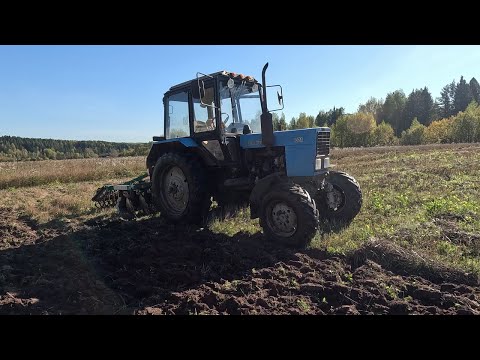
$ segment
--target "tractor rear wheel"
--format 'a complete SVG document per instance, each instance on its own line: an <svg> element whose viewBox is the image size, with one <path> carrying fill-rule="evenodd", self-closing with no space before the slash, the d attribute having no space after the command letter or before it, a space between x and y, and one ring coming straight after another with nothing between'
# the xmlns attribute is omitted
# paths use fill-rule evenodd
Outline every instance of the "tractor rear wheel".
<svg viewBox="0 0 480 360"><path fill-rule="evenodd" d="M316 234L318 227L318 213L315 203L312 199L307 191L300 186L289 181L276 183L267 194L263 197L260 212L260 224L267 238L289 246L302 248L308 245Z"/></svg>
<svg viewBox="0 0 480 360"><path fill-rule="evenodd" d="M163 216L175 223L189 223L200 224L208 211L210 207L210 194L208 190L207 176L200 160L188 154L166 153L157 160L152 175L152 193L154 202Z"/></svg>
<svg viewBox="0 0 480 360"><path fill-rule="evenodd" d="M314 198L320 213L320 220L327 221L333 224L342 226L347 225L354 219L361 209L362 203L362 193L358 182L351 176L343 172L330 171L326 179L322 190L318 191Z"/></svg>

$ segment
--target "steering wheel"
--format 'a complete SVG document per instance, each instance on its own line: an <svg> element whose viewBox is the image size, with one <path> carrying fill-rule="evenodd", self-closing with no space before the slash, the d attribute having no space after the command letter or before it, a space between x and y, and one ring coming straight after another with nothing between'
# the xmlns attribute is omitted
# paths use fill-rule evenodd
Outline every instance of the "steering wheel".
<svg viewBox="0 0 480 360"><path fill-rule="evenodd" d="M221 113L222 116L224 114L228 117L224 120L224 124L226 124L228 122L229 118L229 114L225 113Z"/></svg>

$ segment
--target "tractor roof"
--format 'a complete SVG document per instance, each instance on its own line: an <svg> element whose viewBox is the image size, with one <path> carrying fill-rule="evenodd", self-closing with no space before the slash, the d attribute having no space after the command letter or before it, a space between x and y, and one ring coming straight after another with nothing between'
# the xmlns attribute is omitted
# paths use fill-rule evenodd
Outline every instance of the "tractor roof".
<svg viewBox="0 0 480 360"><path fill-rule="evenodd" d="M250 82L257 83L257 80L252 76L245 76L247 75L231 72L230 72L223 70L225 71L219 71L199 78L200 80L204 80L210 77L215 77L220 75L238 80L245 80ZM183 87L190 84L190 83L196 79L188 81L173 86L168 90L174 90Z"/></svg>

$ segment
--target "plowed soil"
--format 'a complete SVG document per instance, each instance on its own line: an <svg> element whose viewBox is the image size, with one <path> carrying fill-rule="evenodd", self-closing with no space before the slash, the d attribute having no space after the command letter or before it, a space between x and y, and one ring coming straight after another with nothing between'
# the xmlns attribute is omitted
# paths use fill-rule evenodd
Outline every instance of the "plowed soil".
<svg viewBox="0 0 480 360"><path fill-rule="evenodd" d="M51 223L40 226L30 219L6 209L0 209L0 314L480 314L480 290L477 277L442 268L386 241L372 240L349 256L333 256L319 250L298 251L269 242L261 233L250 235L239 233L231 237L202 229L169 226L158 218L129 222L97 218L86 223Z"/></svg>

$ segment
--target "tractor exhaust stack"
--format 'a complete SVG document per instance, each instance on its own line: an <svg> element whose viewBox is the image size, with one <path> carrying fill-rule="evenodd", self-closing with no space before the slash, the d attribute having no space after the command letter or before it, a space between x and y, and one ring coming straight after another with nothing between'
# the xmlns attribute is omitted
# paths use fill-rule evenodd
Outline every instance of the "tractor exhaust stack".
<svg viewBox="0 0 480 360"><path fill-rule="evenodd" d="M262 140L262 144L268 147L273 146L274 142L273 127L272 114L268 110L267 102L266 85L266 78L265 74L268 67L268 63L266 63L262 71L262 90L261 103L262 107L261 122Z"/></svg>

